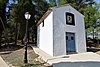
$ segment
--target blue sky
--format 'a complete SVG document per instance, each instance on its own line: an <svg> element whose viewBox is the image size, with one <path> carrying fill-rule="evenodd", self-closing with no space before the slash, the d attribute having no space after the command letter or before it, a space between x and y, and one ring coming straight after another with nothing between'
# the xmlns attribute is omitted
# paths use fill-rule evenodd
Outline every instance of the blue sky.
<svg viewBox="0 0 100 67"><path fill-rule="evenodd" d="M100 0L94 0L98 3L100 3Z"/></svg>

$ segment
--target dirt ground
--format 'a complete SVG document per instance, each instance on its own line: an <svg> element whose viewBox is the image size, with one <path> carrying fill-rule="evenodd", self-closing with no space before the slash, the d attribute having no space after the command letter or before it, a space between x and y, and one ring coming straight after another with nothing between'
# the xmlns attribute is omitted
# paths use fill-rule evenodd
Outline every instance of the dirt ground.
<svg viewBox="0 0 100 67"><path fill-rule="evenodd" d="M100 55L100 48L87 48L87 49L88 52L92 52L96 53Z"/></svg>
<svg viewBox="0 0 100 67"><path fill-rule="evenodd" d="M47 67L44 65L44 63L40 63L39 61L37 61L35 59L37 59L38 55L32 49L31 47L28 47L28 64L27 64L26 65L24 64L24 47L23 46L22 47L18 47L18 48L16 47L16 48L14 47L13 48L9 48L9 49L8 48L7 49L0 49L0 55L9 66L12 67L12 66L17 66L17 67ZM16 49L17 48L17 49Z"/></svg>
<svg viewBox="0 0 100 67"><path fill-rule="evenodd" d="M32 48L33 47L28 46L28 64L25 65L24 62L24 46L16 45L18 46L12 46L8 48L4 47L1 49L0 50L0 55L4 60L10 67L14 66L17 67L48 67L44 65L46 64L46 63L42 61L43 62L41 62L35 59L38 59L38 55L36 54ZM100 51L99 51L94 52L100 55ZM50 66L49 65L49 67L50 67Z"/></svg>
<svg viewBox="0 0 100 67"><path fill-rule="evenodd" d="M98 52L94 52L100 55L100 51L96 51Z"/></svg>

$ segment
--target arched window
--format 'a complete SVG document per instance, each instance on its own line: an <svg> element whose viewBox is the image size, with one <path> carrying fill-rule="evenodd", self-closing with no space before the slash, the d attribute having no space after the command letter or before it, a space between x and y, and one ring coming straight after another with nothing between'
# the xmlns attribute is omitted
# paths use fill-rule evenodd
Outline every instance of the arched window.
<svg viewBox="0 0 100 67"><path fill-rule="evenodd" d="M66 24L71 25L75 25L75 23L74 14L67 12L66 13Z"/></svg>

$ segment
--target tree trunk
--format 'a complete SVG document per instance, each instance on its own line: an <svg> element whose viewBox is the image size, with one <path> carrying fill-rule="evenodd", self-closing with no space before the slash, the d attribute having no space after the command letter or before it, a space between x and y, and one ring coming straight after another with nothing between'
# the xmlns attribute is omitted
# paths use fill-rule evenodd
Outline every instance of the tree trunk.
<svg viewBox="0 0 100 67"><path fill-rule="evenodd" d="M15 45L17 45L17 40L18 28L17 30L18 23L16 23L15 35Z"/></svg>
<svg viewBox="0 0 100 67"><path fill-rule="evenodd" d="M24 43L23 38L21 38L21 41L23 45Z"/></svg>
<svg viewBox="0 0 100 67"><path fill-rule="evenodd" d="M0 49L1 47L1 41L2 37L1 39L2 34L0 30Z"/></svg>

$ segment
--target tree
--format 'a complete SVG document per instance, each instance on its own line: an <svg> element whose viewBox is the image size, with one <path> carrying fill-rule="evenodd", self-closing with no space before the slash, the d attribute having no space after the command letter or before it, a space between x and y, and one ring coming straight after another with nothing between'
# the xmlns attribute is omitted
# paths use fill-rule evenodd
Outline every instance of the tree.
<svg viewBox="0 0 100 67"><path fill-rule="evenodd" d="M96 33L97 32L93 30L97 30L95 29L98 28L99 23L98 26L96 22L97 22L97 19L100 19L100 14L99 16L100 13L99 8L100 8L98 4L95 3L94 5L87 5L87 6L84 10L85 19L85 23L86 33L88 34L92 34L93 36L93 40L95 37L94 36Z"/></svg>
<svg viewBox="0 0 100 67"><path fill-rule="evenodd" d="M91 2L90 3L94 2L94 0L58 0L59 7L60 6L66 4L70 4L72 6L76 9L83 14L84 14L84 8L87 7L86 4L86 2ZM52 6L56 6L56 0L49 0L49 1L51 5ZM88 4L89 3L87 3L87 4Z"/></svg>
<svg viewBox="0 0 100 67"><path fill-rule="evenodd" d="M10 9L9 14L10 12L9 17L9 23L14 26L15 30L15 34L16 34L15 38L17 39L18 35L17 37L18 33L19 32L17 32L19 27L17 26L20 26L20 30L19 35L20 33L20 37L23 41L23 38L25 34L25 29L26 21L24 16L25 12L27 12L28 11L31 15L31 19L29 21L29 29L32 28L30 29L36 30L35 24L37 23L37 22L49 7L48 3L46 2L48 1L42 0L26 0L28 1L22 0L18 0L18 3L16 4L14 3L10 5ZM15 43L16 45L16 41L15 39ZM43 7L46 6L46 8ZM36 36L36 31L35 34Z"/></svg>
<svg viewBox="0 0 100 67"><path fill-rule="evenodd" d="M35 8L33 3L32 5L32 0L26 0L28 1L22 0L18 0L18 4L12 4L10 8L11 9L10 14L13 20L14 20L15 26L15 27L19 26L17 25L20 24L20 37L23 41L23 38L25 34L25 29L26 21L24 16L25 12L29 12L31 15L31 19L29 20L29 24L28 28L32 27L33 26L34 26L35 21L34 23L35 19L34 21ZM16 36L17 34L17 27L16 29ZM17 36L16 37L17 39Z"/></svg>
<svg viewBox="0 0 100 67"><path fill-rule="evenodd" d="M3 25L1 24L6 24L7 20L6 19L6 9L5 11L8 0L0 0L0 19L1 17L0 22L0 47L1 45L1 37L3 29Z"/></svg>
<svg viewBox="0 0 100 67"><path fill-rule="evenodd" d="M46 0L33 0L35 4L35 21L38 22L38 21L41 17L48 9L50 7L50 3L49 5ZM44 7L45 5L45 9Z"/></svg>

